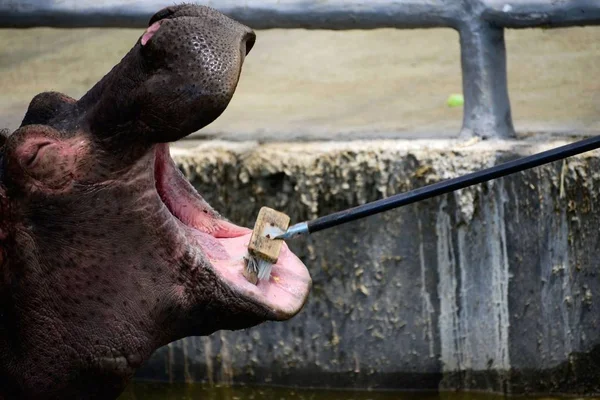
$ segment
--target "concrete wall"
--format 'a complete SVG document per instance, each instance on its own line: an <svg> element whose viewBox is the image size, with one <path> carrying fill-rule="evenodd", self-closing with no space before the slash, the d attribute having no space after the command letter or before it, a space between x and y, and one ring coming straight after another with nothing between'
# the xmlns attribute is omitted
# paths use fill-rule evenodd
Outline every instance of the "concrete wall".
<svg viewBox="0 0 600 400"><path fill-rule="evenodd" d="M600 186L600 160L597 153L591 153L380 215L292 242L291 247L304 260L314 278L314 289L304 310L288 323L270 323L242 332L219 332L207 338L190 338L161 349L139 374L140 378L236 383L282 384L286 385L400 389L453 388L476 389L510 393L539 392L600 393L600 335L598 331L600 284L596 254L600 241L600 205L596 188ZM290 214L293 223L482 168L508 159L565 144L549 138L539 137L527 140L469 143L449 140L373 141L259 144L250 142L207 142L171 150L182 169L210 203L235 222L251 226L260 206L267 205Z"/></svg>

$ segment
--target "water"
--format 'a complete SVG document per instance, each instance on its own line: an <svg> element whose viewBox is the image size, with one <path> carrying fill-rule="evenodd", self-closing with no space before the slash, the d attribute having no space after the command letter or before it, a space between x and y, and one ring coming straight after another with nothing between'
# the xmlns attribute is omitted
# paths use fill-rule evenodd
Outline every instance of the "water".
<svg viewBox="0 0 600 400"><path fill-rule="evenodd" d="M194 399L209 400L338 400L500 400L506 397L497 395L467 393L463 394L451 393L422 393L406 392L402 393L382 392L367 392L320 390L303 390L283 388L222 387L212 388L200 385L135 383L129 387L119 400L188 400ZM517 399L559 400L559 397L520 397ZM586 398L586 400L600 400L600 398Z"/></svg>

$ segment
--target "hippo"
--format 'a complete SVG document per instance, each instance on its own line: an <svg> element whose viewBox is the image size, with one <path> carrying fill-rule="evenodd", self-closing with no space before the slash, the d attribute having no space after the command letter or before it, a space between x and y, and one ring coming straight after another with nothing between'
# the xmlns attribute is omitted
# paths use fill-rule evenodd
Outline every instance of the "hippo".
<svg viewBox="0 0 600 400"><path fill-rule="evenodd" d="M51 91L34 96L19 128L11 134L0 135L0 399L112 399L118 397L137 370L157 348L184 337L210 335L216 331L246 329L266 321L284 321L296 315L304 305L311 288L311 277L304 264L285 245L268 281L252 284L243 277L244 257L252 230L232 223L212 208L185 178L170 156L169 145L204 127L220 116L234 95L245 58L255 44L256 34L249 28L208 7L186 4L162 9L151 18L147 29L124 58L79 100Z"/></svg>

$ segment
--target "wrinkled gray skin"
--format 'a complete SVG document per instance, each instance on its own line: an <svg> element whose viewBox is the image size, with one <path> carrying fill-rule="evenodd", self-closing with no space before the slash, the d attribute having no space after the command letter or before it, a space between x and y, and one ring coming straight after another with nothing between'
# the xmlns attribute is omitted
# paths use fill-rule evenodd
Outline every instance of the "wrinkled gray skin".
<svg viewBox="0 0 600 400"><path fill-rule="evenodd" d="M155 151L159 143L175 141L211 123L225 110L235 90L244 58L254 44L255 34L248 28L211 9L198 6L184 5L161 10L150 22L162 21L158 31L143 46L141 37L124 59L79 101L54 92L42 93L33 99L19 130L0 138L0 399L25 398L39 399L114 398L120 394L136 370L158 347L188 335L206 335L221 329L242 329L269 320L284 320L292 316L275 313L250 297L242 296L217 277L202 254L191 251L181 227L157 194L154 175ZM203 212L218 222L221 218L207 203Z"/></svg>

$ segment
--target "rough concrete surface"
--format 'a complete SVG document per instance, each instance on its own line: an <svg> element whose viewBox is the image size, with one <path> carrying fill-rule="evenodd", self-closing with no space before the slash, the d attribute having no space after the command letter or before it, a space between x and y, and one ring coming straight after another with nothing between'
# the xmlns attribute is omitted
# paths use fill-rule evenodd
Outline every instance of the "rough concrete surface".
<svg viewBox="0 0 600 400"><path fill-rule="evenodd" d="M600 393L599 278L595 250L600 242L598 196L600 158L590 153L325 231L289 243L310 269L315 285L304 311L287 323L269 323L243 332L219 332L207 338L190 338L161 349L139 374L140 378L195 381L365 388L425 389L430 388L485 390L512 393L537 392ZM171 150L182 170L211 204L235 222L251 227L260 207L266 205L285 212L297 222L492 165L498 162L565 144L557 140L465 143L453 140L414 140L290 143L269 144L220 142L188 143Z"/></svg>
<svg viewBox="0 0 600 400"><path fill-rule="evenodd" d="M219 120L204 130L203 134L238 140L258 138L272 140L394 137L457 136L461 126L463 109L446 107L448 95L462 91L458 34L451 29L409 30L380 29L372 31L323 31L281 30L259 31L256 45L246 61L239 87L230 106ZM506 31L509 89L516 131L521 134L533 131L557 131L600 132L600 85L595 77L600 75L600 27L557 29ZM0 29L0 127L17 128L31 98L42 90L57 90L78 98L116 64L141 35L141 30L107 29L40 29L22 30Z"/></svg>

